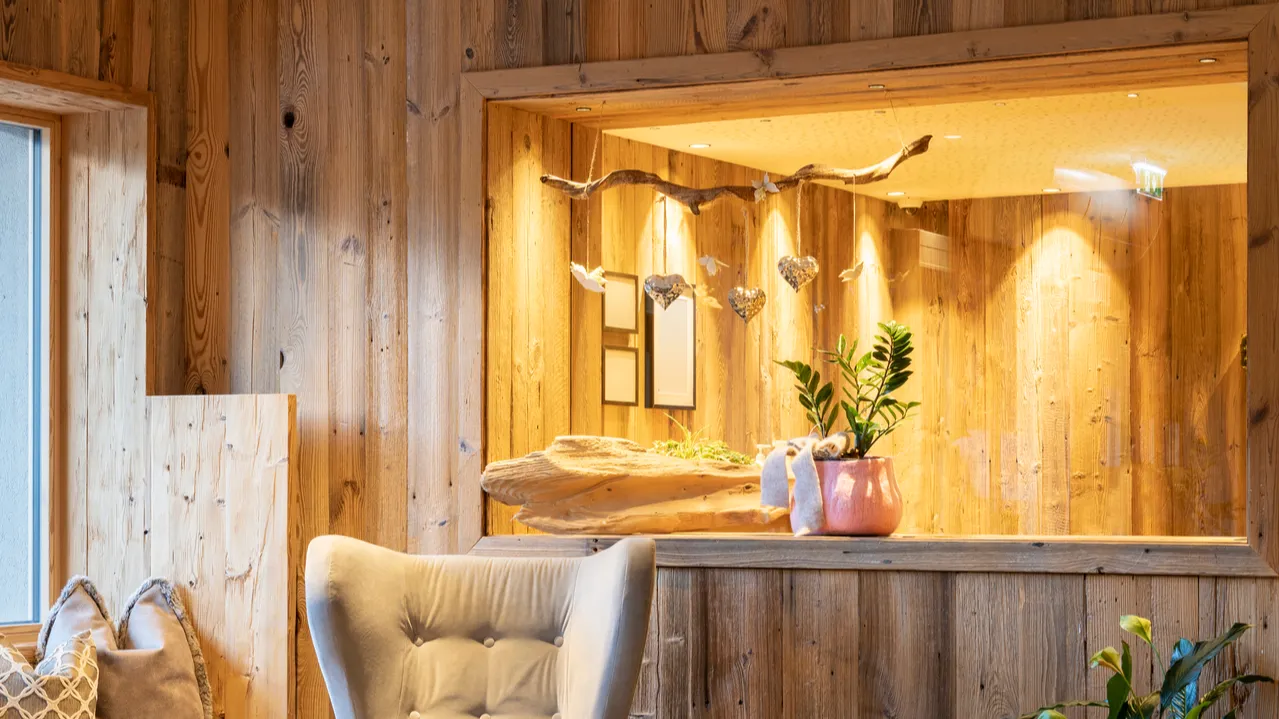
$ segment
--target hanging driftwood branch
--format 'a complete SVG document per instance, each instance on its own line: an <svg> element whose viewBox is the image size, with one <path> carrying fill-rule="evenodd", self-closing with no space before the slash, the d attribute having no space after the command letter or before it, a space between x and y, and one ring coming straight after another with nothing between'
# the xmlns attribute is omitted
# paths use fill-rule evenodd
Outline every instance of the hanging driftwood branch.
<svg viewBox="0 0 1279 719"><path fill-rule="evenodd" d="M635 169L614 170L597 180L587 183L577 182L552 175L542 175L541 180L544 184L562 191L573 199L585 199L593 194L613 187L632 185L650 185L660 193L689 207L693 214L700 214L700 207L729 194L747 202L757 202L756 188L750 185L728 185L705 188L692 188L670 182L653 173ZM804 166L791 175L774 180L779 192L796 187L805 182L828 180L838 181L851 185L869 184L886 179L903 161L928 151L932 135L926 135L902 147L900 151L874 165L856 170L843 169L814 164Z"/></svg>

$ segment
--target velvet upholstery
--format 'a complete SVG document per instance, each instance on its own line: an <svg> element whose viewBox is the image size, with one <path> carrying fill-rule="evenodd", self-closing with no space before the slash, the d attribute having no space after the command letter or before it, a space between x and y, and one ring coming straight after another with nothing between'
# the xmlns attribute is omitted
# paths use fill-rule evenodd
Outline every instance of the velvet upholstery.
<svg viewBox="0 0 1279 719"><path fill-rule="evenodd" d="M631 702L645 643L655 572L655 545L651 540L625 539L608 550L586 558L528 559L406 555L345 537L325 536L311 542L306 561L306 596L310 630L337 719L461 719L471 717L507 719L625 719Z"/></svg>

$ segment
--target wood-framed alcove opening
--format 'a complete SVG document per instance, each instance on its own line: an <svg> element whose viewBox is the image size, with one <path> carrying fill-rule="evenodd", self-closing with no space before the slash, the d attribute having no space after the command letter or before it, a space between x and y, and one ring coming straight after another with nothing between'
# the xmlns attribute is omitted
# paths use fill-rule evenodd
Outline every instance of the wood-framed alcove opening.
<svg viewBox="0 0 1279 719"><path fill-rule="evenodd" d="M658 537L659 564L670 566L763 567L1247 576L1277 576L1279 541L1272 528L1279 512L1275 473L1279 455L1279 314L1279 290L1269 280L1279 271L1279 37L1279 15L1273 5L988 30L800 48L468 73L461 86L463 186L459 189L461 228L458 250L469 275L458 281L485 286L484 303L463 307L455 348L458 361L470 360L467 388L483 388L455 418L468 442L463 442L454 513L464 545L474 542L473 554L581 555L609 545L614 537L486 536L485 500L478 485L479 469L495 455L488 450L495 418L493 409L511 401L509 392L484 370L501 347L489 325L503 278L493 276L488 234L504 230L494 224L492 199L510 188L489 187L488 163L496 156L486 123L507 108L592 130L665 124L674 116L714 120L843 108L869 107L883 102L882 84L892 87L896 103L1030 96L1067 88L1124 89L1141 80L1149 87L1179 80L1168 68L1194 58L1212 56L1222 81L1247 80L1248 94L1246 476L1246 533L1241 536L1207 537L1135 536L896 536L888 539L796 538L773 535L691 535ZM588 160L572 152L571 165L552 173L584 178ZM552 386L546 397L560 400Z"/></svg>

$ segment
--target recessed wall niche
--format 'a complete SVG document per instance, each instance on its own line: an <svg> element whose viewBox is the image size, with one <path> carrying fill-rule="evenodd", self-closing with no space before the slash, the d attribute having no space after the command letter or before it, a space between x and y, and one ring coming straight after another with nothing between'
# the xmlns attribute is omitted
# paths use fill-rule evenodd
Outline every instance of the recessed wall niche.
<svg viewBox="0 0 1279 719"><path fill-rule="evenodd" d="M487 396L487 461L522 456L569 432L624 437L645 444L682 435L681 424L753 456L759 445L806 434L810 427L780 360L820 361L813 348L832 348L841 333L868 345L879 321L897 320L915 331L914 372L902 395L922 406L878 451L893 456L906 507L901 533L950 535L1158 535L1237 536L1245 532L1245 411L1247 86L1216 62L1208 71L1192 61L1178 72L1108 86L989 88L979 97L885 91L838 108L764 108L750 117L696 118L604 129L495 104L488 112L489 274ZM696 409L682 410L603 405L598 373L602 348L619 340L644 348L646 328L630 339L601 329L601 297L572 282L570 260L637 276L679 271L696 287ZM644 186L618 187L575 201L540 184L543 173L584 181L621 168L644 170L683 186L746 185L785 175L810 162L845 167L869 166L925 133L934 136L928 152L908 160L882 182L854 187L818 182L751 202L729 197L692 211ZM746 324L729 309L725 294L738 284L762 289L769 299L761 314ZM785 256L813 255L821 269L810 284L795 292L777 273L778 260ZM489 504L489 533L525 533L503 504Z"/></svg>

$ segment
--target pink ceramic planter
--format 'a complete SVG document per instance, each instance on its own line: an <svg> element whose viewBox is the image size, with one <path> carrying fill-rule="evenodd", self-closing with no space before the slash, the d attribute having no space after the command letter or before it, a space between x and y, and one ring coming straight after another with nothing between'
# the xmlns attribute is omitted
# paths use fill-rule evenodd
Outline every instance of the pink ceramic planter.
<svg viewBox="0 0 1279 719"><path fill-rule="evenodd" d="M885 536L892 534L900 524L903 512L902 498L894 476L892 459L887 457L871 457L858 460L817 461L816 466L820 480L824 514L824 523L821 533L829 535Z"/></svg>

